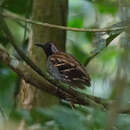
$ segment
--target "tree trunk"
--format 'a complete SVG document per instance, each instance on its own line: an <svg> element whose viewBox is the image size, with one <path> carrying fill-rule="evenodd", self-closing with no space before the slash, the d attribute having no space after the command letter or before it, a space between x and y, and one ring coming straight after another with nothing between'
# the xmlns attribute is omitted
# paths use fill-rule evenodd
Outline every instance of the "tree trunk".
<svg viewBox="0 0 130 130"><path fill-rule="evenodd" d="M46 59L45 55L42 50L35 46L34 44L37 43L42 42L40 43L45 43L49 41L52 41L60 50L64 51L65 49L66 32L62 30L52 28L44 27L42 26L32 25L32 30L30 34L28 50L28 53L29 55L35 63L36 64L42 69L45 71L46 71ZM32 19L35 20L43 22L45 22L53 24L62 25L66 26L68 5L68 1L66 0L33 0L33 6L32 15ZM22 84L20 92L18 97L19 101L19 106L24 108L29 109L36 107L48 107L59 103L59 100L55 97L47 93L43 92L42 92L24 81L22 81ZM48 85L46 81L44 85Z"/></svg>

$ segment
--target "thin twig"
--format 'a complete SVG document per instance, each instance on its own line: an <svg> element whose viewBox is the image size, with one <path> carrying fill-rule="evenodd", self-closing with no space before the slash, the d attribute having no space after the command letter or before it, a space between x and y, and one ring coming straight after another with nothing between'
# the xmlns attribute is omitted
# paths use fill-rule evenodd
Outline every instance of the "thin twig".
<svg viewBox="0 0 130 130"><path fill-rule="evenodd" d="M15 14L8 11L3 11L5 12L1 13L4 17L20 21L23 21L27 23L38 25L47 27L52 28L54 28L62 30L70 31L85 32L107 32L124 30L126 27L125 26L121 27L106 28L100 29L93 29L79 28L68 27L64 26L51 24L47 23L39 22L41 21L36 21L29 19L27 19L21 16Z"/></svg>

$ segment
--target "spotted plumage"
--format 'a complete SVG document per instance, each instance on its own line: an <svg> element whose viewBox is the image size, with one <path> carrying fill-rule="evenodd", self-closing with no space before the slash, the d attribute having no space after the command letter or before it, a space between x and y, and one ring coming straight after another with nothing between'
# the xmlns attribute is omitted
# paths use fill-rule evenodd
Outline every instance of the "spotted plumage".
<svg viewBox="0 0 130 130"><path fill-rule="evenodd" d="M77 87L82 89L85 88L85 85L90 86L90 78L88 73L84 67L80 64L78 60L75 59L72 55L62 52L58 51L54 44L50 43L45 43L47 44L35 44L38 46L42 47L44 50L47 56L47 65L49 73L57 80L59 80L64 82L72 86L73 87Z"/></svg>

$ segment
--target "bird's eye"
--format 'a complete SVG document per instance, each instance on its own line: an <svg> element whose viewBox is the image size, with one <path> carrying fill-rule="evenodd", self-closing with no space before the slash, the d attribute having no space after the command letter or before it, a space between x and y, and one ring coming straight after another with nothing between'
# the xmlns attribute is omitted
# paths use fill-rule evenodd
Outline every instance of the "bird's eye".
<svg viewBox="0 0 130 130"><path fill-rule="evenodd" d="M51 45L51 48L52 52L57 52L58 51L56 47L53 45Z"/></svg>

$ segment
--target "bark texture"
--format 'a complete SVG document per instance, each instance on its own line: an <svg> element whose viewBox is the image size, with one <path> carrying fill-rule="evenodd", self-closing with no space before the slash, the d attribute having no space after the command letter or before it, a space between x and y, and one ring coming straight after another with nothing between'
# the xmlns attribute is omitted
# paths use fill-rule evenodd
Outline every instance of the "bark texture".
<svg viewBox="0 0 130 130"><path fill-rule="evenodd" d="M65 49L66 32L65 31L52 28L44 27L42 26L32 25L32 30L30 34L28 50L28 54L32 59L41 69L46 70L46 57L42 50L35 46L34 44L39 42L44 43L49 42L47 41L52 41L60 50L64 51ZM67 16L68 4L67 0L34 0L33 3L32 19L35 20L42 21L40 22L45 22L53 24L62 25L66 26ZM47 93L43 92L42 92L31 85L26 83L25 81L22 81L22 84L20 92L18 98L20 107L22 106L23 108L30 109L36 107L48 107L56 104L59 102L57 98ZM46 81L45 82L44 86L48 85Z"/></svg>

